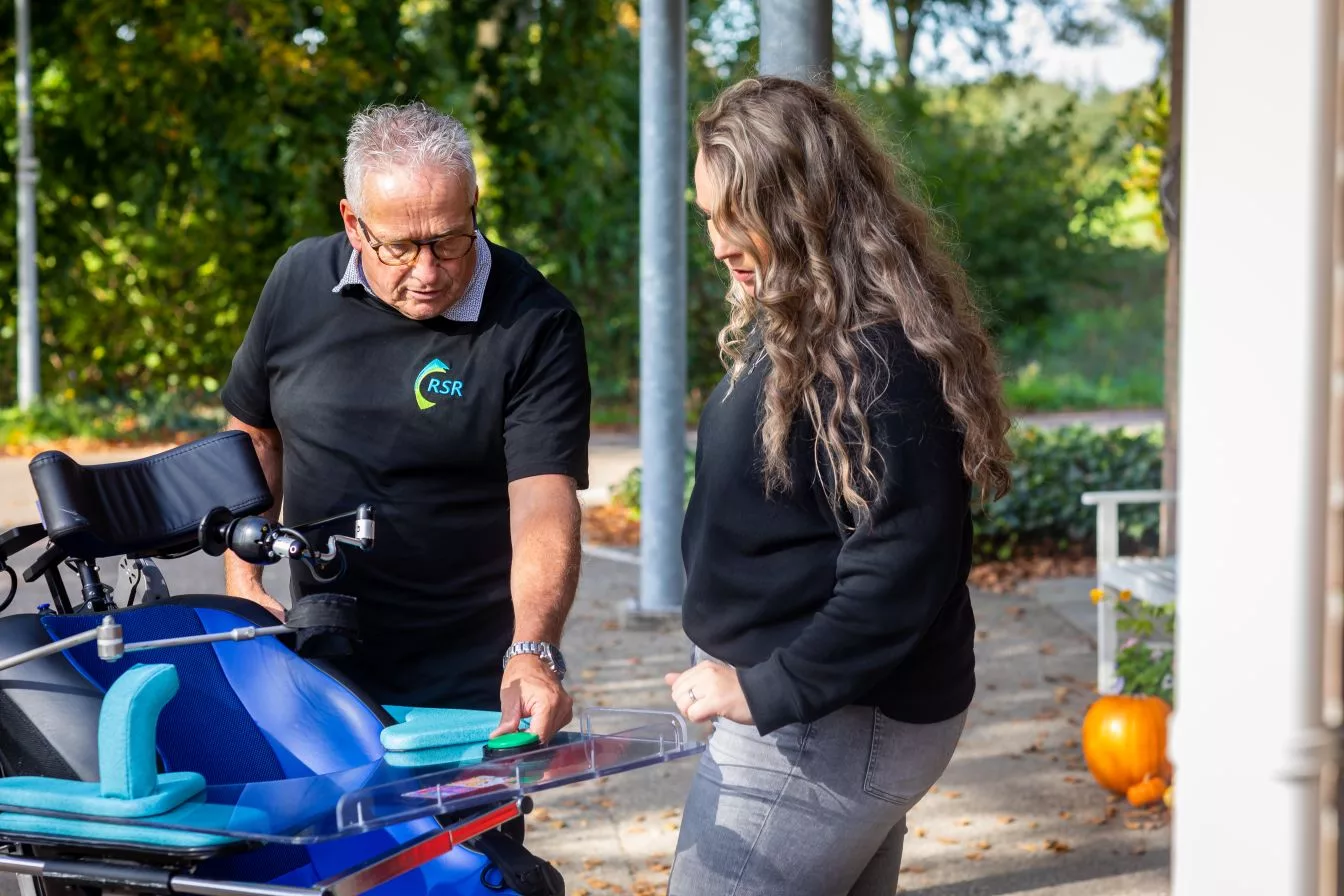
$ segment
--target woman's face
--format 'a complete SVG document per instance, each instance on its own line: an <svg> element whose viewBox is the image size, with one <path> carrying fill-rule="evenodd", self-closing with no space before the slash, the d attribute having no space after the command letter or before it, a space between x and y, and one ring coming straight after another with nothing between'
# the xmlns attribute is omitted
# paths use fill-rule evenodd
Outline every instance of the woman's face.
<svg viewBox="0 0 1344 896"><path fill-rule="evenodd" d="M759 266L756 249L737 245L724 237L715 226L714 212L721 193L701 154L697 154L694 175L697 206L706 218L708 234L715 257L726 265L733 277L747 294L754 297Z"/></svg>

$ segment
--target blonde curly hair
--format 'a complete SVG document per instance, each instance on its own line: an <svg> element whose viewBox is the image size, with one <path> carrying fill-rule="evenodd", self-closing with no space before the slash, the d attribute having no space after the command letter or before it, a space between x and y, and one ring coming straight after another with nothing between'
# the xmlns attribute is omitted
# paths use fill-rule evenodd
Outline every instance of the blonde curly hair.
<svg viewBox="0 0 1344 896"><path fill-rule="evenodd" d="M815 460L827 462L834 477L822 477L831 505L858 524L870 515L880 477L866 413L886 386L874 372L885 369L880 328L898 323L918 354L936 367L944 400L963 436L962 469L984 499L997 499L1010 489L1009 417L1003 402L996 356L980 319L965 274L944 248L929 210L903 190L900 166L883 148L858 113L829 90L792 79L762 77L741 81L722 92L698 117L695 128L701 163L719 194L713 204L713 226L737 246L756 246L758 266L754 296L734 282L729 292L730 316L717 341L733 382L749 369L748 344L761 347L771 362L763 391L764 412L760 427L766 489L787 491L791 486L787 449L792 426L801 409L816 433Z"/></svg>

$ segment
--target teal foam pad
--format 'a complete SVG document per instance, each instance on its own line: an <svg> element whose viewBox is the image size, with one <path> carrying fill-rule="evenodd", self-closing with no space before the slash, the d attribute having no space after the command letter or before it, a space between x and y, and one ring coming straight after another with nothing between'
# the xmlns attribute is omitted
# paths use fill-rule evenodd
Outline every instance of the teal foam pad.
<svg viewBox="0 0 1344 896"><path fill-rule="evenodd" d="M483 741L470 744L451 745L443 747L401 751L389 751L384 756L384 762L389 766L401 768L410 768L449 764L477 763L484 761Z"/></svg>
<svg viewBox="0 0 1344 896"><path fill-rule="evenodd" d="M204 790L206 782L200 774L193 772L173 772L157 776L155 787L147 796L135 798L107 797L103 795L101 783L28 776L0 779L0 805L31 809L59 810L78 814L123 819L143 818L162 814L178 807Z"/></svg>
<svg viewBox="0 0 1344 896"><path fill-rule="evenodd" d="M456 746L484 742L500 724L501 713L492 711L457 709L409 708L404 721L384 729L380 735L382 746L390 752L412 751Z"/></svg>
<svg viewBox="0 0 1344 896"><path fill-rule="evenodd" d="M168 664L135 665L121 675L106 692L100 710L98 736L99 771L102 797L132 800L147 798L154 792L158 779L155 741L158 718L163 707L177 692L179 684L176 668Z"/></svg>
<svg viewBox="0 0 1344 896"><path fill-rule="evenodd" d="M396 723L401 723L407 721L408 715L415 710L415 707L411 707L396 705L384 705L383 709L394 719Z"/></svg>
<svg viewBox="0 0 1344 896"><path fill-rule="evenodd" d="M177 848L205 847L231 843L247 838L142 826L129 821L111 822L95 822L0 811L0 832L57 837L74 842L97 841ZM265 813L254 809L196 802L186 804L154 818L157 822L187 826L265 832L270 821Z"/></svg>

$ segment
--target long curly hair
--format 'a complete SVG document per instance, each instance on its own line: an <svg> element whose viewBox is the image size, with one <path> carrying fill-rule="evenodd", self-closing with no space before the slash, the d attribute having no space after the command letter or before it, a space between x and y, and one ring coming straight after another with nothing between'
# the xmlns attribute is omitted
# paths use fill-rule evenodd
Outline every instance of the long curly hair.
<svg viewBox="0 0 1344 896"><path fill-rule="evenodd" d="M996 355L982 324L965 273L945 249L931 213L904 188L905 172L853 109L829 90L796 80L765 76L742 81L724 90L698 117L695 129L702 164L719 195L713 205L713 226L736 246L753 247L758 266L754 297L735 282L729 290L730 317L718 338L721 355L734 383L753 363L748 346L760 346L771 362L764 384L761 429L766 489L787 491L792 485L787 451L795 420L803 413L815 432L814 461L826 461L834 475L821 477L832 507L858 524L869 517L881 477L866 414L885 388L882 329L898 323L917 353L936 367L943 397L963 437L962 470L984 500L998 499L1011 487L1008 414L1003 403Z"/></svg>

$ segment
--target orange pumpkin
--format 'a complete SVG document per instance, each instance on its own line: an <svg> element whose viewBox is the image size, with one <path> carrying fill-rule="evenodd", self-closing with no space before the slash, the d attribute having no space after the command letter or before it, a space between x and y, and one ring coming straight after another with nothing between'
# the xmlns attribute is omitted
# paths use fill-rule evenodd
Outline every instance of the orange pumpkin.
<svg viewBox="0 0 1344 896"><path fill-rule="evenodd" d="M1101 786L1115 793L1125 795L1130 787L1155 777L1170 779L1171 769L1166 757L1167 718L1171 710L1169 705L1161 697L1132 695L1109 695L1099 698L1089 709L1082 724L1082 746L1086 763L1091 773Z"/></svg>
<svg viewBox="0 0 1344 896"><path fill-rule="evenodd" d="M1162 800L1167 787L1166 781L1160 777L1151 777L1128 788L1126 795L1129 802L1135 806L1142 807Z"/></svg>

